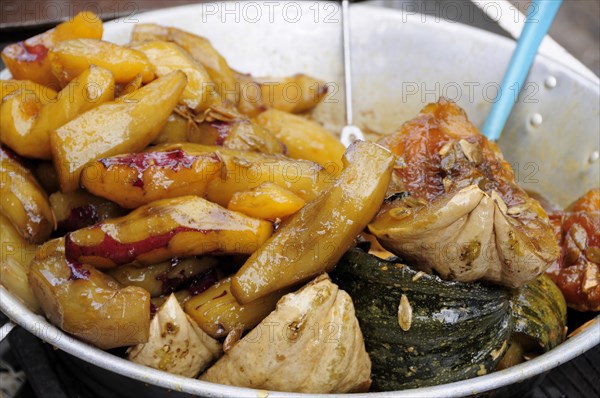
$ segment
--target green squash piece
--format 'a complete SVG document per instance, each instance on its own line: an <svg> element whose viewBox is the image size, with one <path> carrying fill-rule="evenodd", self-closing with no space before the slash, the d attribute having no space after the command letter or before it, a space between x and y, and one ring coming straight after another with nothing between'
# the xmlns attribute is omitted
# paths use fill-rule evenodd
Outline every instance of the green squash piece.
<svg viewBox="0 0 600 398"><path fill-rule="evenodd" d="M537 351L545 352L557 346L565 340L567 315L567 307L564 297L559 289L548 276L543 275L517 290L510 301L513 315L513 333L523 335L533 340L539 347L533 347L529 346Z"/></svg>
<svg viewBox="0 0 600 398"><path fill-rule="evenodd" d="M352 297L367 349L372 361L372 391L389 391L443 384L473 377L493 371L507 348L512 328L511 321L510 292L502 288L485 286L480 284L445 281L438 277L416 271L397 261L386 261L355 248L346 253L332 274L332 279Z"/></svg>

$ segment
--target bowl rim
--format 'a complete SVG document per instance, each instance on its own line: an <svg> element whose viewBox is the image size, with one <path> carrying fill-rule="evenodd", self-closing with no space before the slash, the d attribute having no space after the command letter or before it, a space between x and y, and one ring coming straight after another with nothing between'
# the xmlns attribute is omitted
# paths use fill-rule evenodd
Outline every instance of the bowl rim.
<svg viewBox="0 0 600 398"><path fill-rule="evenodd" d="M39 338L59 349L89 363L121 375L170 390L209 397L248 397L267 396L271 398L296 397L330 397L332 394L312 394L264 391L254 389L222 385L176 375L137 364L83 342L52 325L42 316L34 313L0 284L0 308L11 320ZM417 397L456 397L478 394L522 381L543 373L576 357L600 343L600 315L597 315L584 330L548 352L522 364L481 376L451 383L428 387L395 391L352 394L357 397L393 397L398 398ZM493 37L497 44L504 46L514 46L515 41L481 29L459 23L451 23L444 20L435 24L449 33L456 29L465 30L481 35ZM145 12L136 15L140 19L139 23L154 21L158 22L165 12L176 12L183 13L201 8L201 4L191 4ZM545 55L537 54L536 62L542 61L566 70L571 74L600 90L598 82ZM386 12L391 18L404 16L401 10L384 9L367 3L351 6L368 9L367 12ZM11 74L5 69L0 72L1 79L9 78ZM117 20L105 22L105 27L109 29Z"/></svg>
<svg viewBox="0 0 600 398"><path fill-rule="evenodd" d="M231 396L255 398L266 392L261 390L223 385L185 377L158 370L135 363L85 343L52 325L42 316L33 313L17 298L0 285L0 309L13 321L32 334L59 349L84 361L121 375L171 390L210 397L227 397ZM506 369L469 379L435 386L395 391L352 394L357 397L427 398L432 396L441 397L458 397L477 394L522 381L545 372L578 356L600 343L600 314L584 330L548 352L531 360ZM268 391L269 398L328 397L332 394L311 394Z"/></svg>

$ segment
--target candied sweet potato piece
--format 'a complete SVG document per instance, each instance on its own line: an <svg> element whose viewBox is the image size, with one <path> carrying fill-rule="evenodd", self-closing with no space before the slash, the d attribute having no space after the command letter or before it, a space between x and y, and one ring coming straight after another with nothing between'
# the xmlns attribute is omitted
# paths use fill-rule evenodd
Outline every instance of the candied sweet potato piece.
<svg viewBox="0 0 600 398"><path fill-rule="evenodd" d="M123 217L103 222L94 226L72 232L66 236L66 252L68 260L88 263L99 267L110 268L135 262L146 264L155 264L173 257L182 257L212 253L235 254L251 254L272 234L272 223L251 218L239 213L230 211L197 196L186 196L177 198L160 200L141 207Z"/></svg>
<svg viewBox="0 0 600 398"><path fill-rule="evenodd" d="M173 42L177 44L188 52L190 56L205 67L211 79L216 86L216 90L222 98L226 99L235 104L238 102L235 76L224 57L213 47L209 40L203 37L172 27L165 27L154 24L136 24L132 33L132 41L138 41L161 40Z"/></svg>
<svg viewBox="0 0 600 398"><path fill-rule="evenodd" d="M63 232L68 232L86 227L108 219L120 216L124 214L124 210L117 205L103 198L98 197L81 190L67 193L55 192L49 196L51 207L56 219L57 225L57 229Z"/></svg>
<svg viewBox="0 0 600 398"><path fill-rule="evenodd" d="M1 114L5 116L5 108L9 108L12 113L12 118L6 118L2 123L2 142L23 156L45 159L51 159L50 133L81 114L103 103L114 100L114 80L112 74L107 70L95 66L91 66L77 77L62 90L55 99L46 103L40 100L41 106L27 129L19 121L15 113L23 110L30 98L25 94L10 98L2 105ZM21 100L20 104L14 103Z"/></svg>
<svg viewBox="0 0 600 398"><path fill-rule="evenodd" d="M81 183L91 193L111 200L126 208L135 208L156 200L189 195L205 196L211 180L220 176L222 165L222 161L217 154L188 155L180 149L168 152L150 152L135 154L120 155L91 162L85 167L82 173Z"/></svg>
<svg viewBox="0 0 600 398"><path fill-rule="evenodd" d="M282 219L291 215L297 212L307 203L301 198L289 190L273 183L266 182L253 189L246 191L238 192L234 194L228 205L228 209L240 212L253 217L270 220Z"/></svg>
<svg viewBox="0 0 600 398"><path fill-rule="evenodd" d="M57 98L57 92L51 88L41 85L29 80L15 80L11 79L9 80L0 80L0 102L10 95L18 91L25 92L33 92L38 97L43 98L42 102L47 103Z"/></svg>
<svg viewBox="0 0 600 398"><path fill-rule="evenodd" d="M325 82L304 74L297 74L289 77L261 77L256 79L260 87L262 100L265 105L285 112L296 113L301 113L309 111L318 105L328 92L328 87Z"/></svg>
<svg viewBox="0 0 600 398"><path fill-rule="evenodd" d="M200 123L196 123L196 128L188 130L187 141L200 144L222 146L229 149L276 154L282 154L286 152L286 147L272 132L241 114L238 111L227 106L213 106L205 112L203 119Z"/></svg>
<svg viewBox="0 0 600 398"><path fill-rule="evenodd" d="M32 262L29 274L29 280L34 293L48 319L63 330L103 349L107 349L148 342L150 318L150 294L140 287L123 287L112 278L89 265L67 260L64 255L64 239L59 239L55 242L50 241L40 248L40 254Z"/></svg>
<svg viewBox="0 0 600 398"><path fill-rule="evenodd" d="M122 284L126 286L138 286L148 291L152 297L156 297L172 293L186 285L193 284L196 280L205 278L216 282L217 276L214 270L218 262L215 257L207 256L202 257L178 258L173 258L161 263L144 266L133 264L126 265L110 270L109 274Z"/></svg>
<svg viewBox="0 0 600 398"><path fill-rule="evenodd" d="M332 174L339 174L342 169L342 159L345 149L337 138L318 123L299 116L274 109L270 109L260 114L256 119L257 123L275 134L276 137L286 146L288 155L293 158L313 161L322 165L326 170Z"/></svg>
<svg viewBox="0 0 600 398"><path fill-rule="evenodd" d="M0 280L1 284L22 301L33 311L38 312L40 308L28 282L28 274L30 263L35 255L37 246L26 241L20 235L7 218L0 214Z"/></svg>
<svg viewBox="0 0 600 398"><path fill-rule="evenodd" d="M277 302L285 293L285 291L278 291L246 304L240 304L232 294L230 286L231 278L226 278L216 283L203 292L193 296L187 300L184 306L185 311L206 333L215 338L225 337L232 333L240 332L251 329L263 320L270 312L274 310Z"/></svg>
<svg viewBox="0 0 600 398"><path fill-rule="evenodd" d="M264 183L273 183L292 192L305 201L309 201L313 199L328 186L335 181L335 178L319 165L310 161L296 160L280 155L276 155L253 152L233 150L214 146L202 145L191 143L184 143L180 144L163 144L150 149L152 151L169 151L180 149L191 155L206 153L217 153L223 161L224 165L220 178L216 178L211 181L207 189L207 199L226 207L236 192L248 191L259 186Z"/></svg>
<svg viewBox="0 0 600 398"><path fill-rule="evenodd" d="M61 41L66 40L80 38L101 39L103 31L103 23L93 12L85 11L78 14L72 19L63 23L52 29L21 42L10 45L4 48L1 55L3 61L15 79L22 80L30 80L34 82L57 90L62 87L57 78L51 73L50 62L48 56L48 51Z"/></svg>
<svg viewBox="0 0 600 398"><path fill-rule="evenodd" d="M81 172L86 163L99 158L120 154L140 151L155 139L177 103L186 83L186 77L183 72L177 71L160 78L132 93L121 97L114 101L103 104L83 114L51 133L51 146L54 164L57 170L62 192L76 191L79 185Z"/></svg>
<svg viewBox="0 0 600 398"><path fill-rule="evenodd" d="M346 167L335 182L293 216L286 220L267 242L252 255L231 280L231 291L242 304L250 302L278 290L309 279L321 273L332 269L345 252L350 248L355 238L365 227L376 213L383 201L391 176L394 158L388 151L376 144L362 141L357 141L350 146L345 155Z"/></svg>
<svg viewBox="0 0 600 398"><path fill-rule="evenodd" d="M55 220L46 194L39 185L31 172L19 162L18 157L0 146L0 211L12 224L23 238L29 242L36 243L44 242L49 236L55 225Z"/></svg>
<svg viewBox="0 0 600 398"><path fill-rule="evenodd" d="M187 106L195 112L200 112L205 110L212 105L220 105L222 101L208 73L203 65L196 61L183 49L175 43L160 40L156 40L136 44L132 48L144 53L154 66L158 77L163 76L175 70L181 70L187 75L188 82L181 97L180 102Z"/></svg>
<svg viewBox="0 0 600 398"><path fill-rule="evenodd" d="M128 83L141 73L143 83L151 82L155 77L154 67L143 53L135 50L104 41L93 39L75 39L61 42L54 46L48 54L52 72L64 86L92 65L99 66L112 72L116 83Z"/></svg>

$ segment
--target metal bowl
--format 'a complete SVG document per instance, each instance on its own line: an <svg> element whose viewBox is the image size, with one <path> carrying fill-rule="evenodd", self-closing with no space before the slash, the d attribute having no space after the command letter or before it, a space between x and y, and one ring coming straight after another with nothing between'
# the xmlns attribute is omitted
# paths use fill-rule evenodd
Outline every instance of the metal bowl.
<svg viewBox="0 0 600 398"><path fill-rule="evenodd" d="M514 45L512 41L474 28L429 17L360 4L351 6L355 110L354 121L366 131L388 133L416 114L425 103L435 101L440 94L449 97L463 107L476 125L480 125L491 106ZM236 69L258 75L286 75L302 71L330 82L330 94L314 113L314 117L336 132L343 126L342 58L340 9L335 2L232 2L198 4L135 15L105 24L105 39L119 43L127 42L134 23L152 22L174 26L208 37ZM519 182L528 189L542 193L563 207L593 186L597 186L600 178L597 156L600 139L599 84L554 61L538 56L500 142L504 155L513 165ZM120 396L183 396L196 395L212 397L295 397L303 394L260 391L214 384L173 375L136 364L82 342L52 326L46 319L31 312L7 291L0 286L0 309L16 323L63 352L67 363L85 383L108 389ZM463 381L439 386L393 392L361 394L357 396L414 397L453 397L480 394L524 382L576 357L600 342L600 316L584 330L553 350L532 360L505 370ZM8 77L7 70L0 77Z"/></svg>

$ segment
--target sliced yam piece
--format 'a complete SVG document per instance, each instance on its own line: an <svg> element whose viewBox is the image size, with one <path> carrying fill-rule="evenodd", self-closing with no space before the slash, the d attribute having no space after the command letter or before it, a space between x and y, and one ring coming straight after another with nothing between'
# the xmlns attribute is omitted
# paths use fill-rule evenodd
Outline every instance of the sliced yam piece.
<svg viewBox="0 0 600 398"><path fill-rule="evenodd" d="M275 109L270 109L260 114L256 119L257 123L275 134L278 139L286 145L287 149L287 153L291 158L309 160L321 164L329 172L336 175L340 173L343 167L342 163L342 159L345 149L337 137L336 137L316 122L285 112Z"/></svg>
<svg viewBox="0 0 600 398"><path fill-rule="evenodd" d="M25 303L28 308L35 312L39 312L40 307L32 291L28 281L28 272L31 261L35 255L37 246L28 242L20 236L18 232L7 218L0 214L0 281L3 286Z"/></svg>
<svg viewBox="0 0 600 398"><path fill-rule="evenodd" d="M78 189L81 172L88 161L119 154L140 151L156 138L178 101L185 87L187 79L183 72L177 71L160 78L132 93L118 98L116 101L105 103L83 114L51 133L51 146L54 164L57 170L62 192L70 192Z"/></svg>
<svg viewBox="0 0 600 398"><path fill-rule="evenodd" d="M346 166L337 181L304 207L297 213L282 223L280 227L264 245L250 257L232 279L231 286L232 293L242 303L250 302L273 292L312 278L321 273L331 270L342 256L352 245L356 236L362 231L377 212L382 203L391 178L394 157L384 148L370 142L358 141L349 147L345 156Z"/></svg>
<svg viewBox="0 0 600 398"><path fill-rule="evenodd" d="M56 90L65 86L51 73L51 65L48 55L48 51L61 41L80 38L101 39L103 32L103 23L93 12L85 11L78 14L72 19L58 25L57 27L23 41L8 46L3 49L1 56L3 61L15 79L20 80L28 80Z"/></svg>
<svg viewBox="0 0 600 398"><path fill-rule="evenodd" d="M277 302L286 292L279 291L247 304L239 304L232 294L230 286L231 278L227 278L218 282L200 294L193 296L185 303L184 308L187 314L198 323L203 330L215 339L225 337L232 333L239 333L251 329L263 320L270 312L274 310Z"/></svg>
<svg viewBox="0 0 600 398"><path fill-rule="evenodd" d="M0 211L12 224L21 236L28 242L37 243L43 242L49 237L55 226L55 219L47 195L37 182L33 174L24 166L20 162L16 156L0 146Z"/></svg>
<svg viewBox="0 0 600 398"><path fill-rule="evenodd" d="M35 296L38 300L46 317L55 325L83 340L104 349L126 346L147 342L149 335L150 313L150 294L142 288L129 286L123 287L113 279L90 265L68 261L64 254L64 239L61 238L47 243L39 249L39 253L30 265L29 280Z"/></svg>
<svg viewBox="0 0 600 398"><path fill-rule="evenodd" d="M234 194L228 205L229 210L238 211L252 217L269 220L283 219L297 212L307 203L301 198L289 190L273 183L266 182L253 189L246 191L238 192Z"/></svg>
<svg viewBox="0 0 600 398"><path fill-rule="evenodd" d="M91 162L85 167L82 174L81 183L89 192L108 199L126 208L135 208L157 200L189 195L205 196L209 185L212 180L220 176L223 163L219 156L215 153L210 153L198 155L189 155L179 149L168 152L151 152L134 154L120 155Z"/></svg>
<svg viewBox="0 0 600 398"><path fill-rule="evenodd" d="M185 50L175 43L158 40L135 44L132 48L145 54L154 67L158 76L163 76L176 70L181 70L187 75L188 82L181 97L180 102L187 106L195 112L199 113L207 109L212 105L220 105L222 101L216 90L216 88L204 66L192 58Z"/></svg>
<svg viewBox="0 0 600 398"><path fill-rule="evenodd" d="M52 72L63 85L65 85L91 66L96 65L112 72L117 83L127 83L134 79L138 74L142 74L142 81L147 84L155 78L155 72L153 66L144 54L136 50L120 46L113 43L95 39L76 39L60 42L51 49L48 55Z"/></svg>
<svg viewBox="0 0 600 398"><path fill-rule="evenodd" d="M235 104L238 102L237 96L236 83L234 73L223 56L214 48L208 39L173 27L165 27L154 24L136 24L132 33L132 41L138 41L161 40L174 42L187 51L193 59L202 64L206 69L211 79L216 84L216 89L222 98L227 100Z"/></svg>
<svg viewBox="0 0 600 398"><path fill-rule="evenodd" d="M194 195L177 198L161 200L141 207L123 217L103 222L94 226L72 232L66 236L66 256L72 261L84 262L103 268L110 268L129 263L155 264L173 257L182 257L205 254L251 254L271 235L273 228L271 223L246 216L240 213L230 211Z"/></svg>
<svg viewBox="0 0 600 398"><path fill-rule="evenodd" d="M40 99L41 106L29 128L16 130L23 124L19 124L16 117L10 118L2 123L2 141L12 148L18 153L23 156L45 159L51 159L50 133L88 110L114 99L114 79L110 71L92 65L65 87L54 100L46 102ZM26 105L23 101L28 101L28 96L24 92L22 96L12 98L3 103L0 112L4 115L4 108L9 107L13 112L24 109ZM18 108L13 101L21 99L22 102Z"/></svg>

